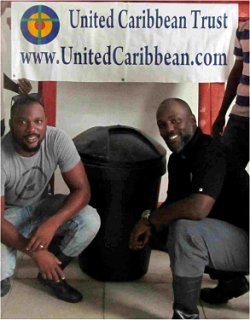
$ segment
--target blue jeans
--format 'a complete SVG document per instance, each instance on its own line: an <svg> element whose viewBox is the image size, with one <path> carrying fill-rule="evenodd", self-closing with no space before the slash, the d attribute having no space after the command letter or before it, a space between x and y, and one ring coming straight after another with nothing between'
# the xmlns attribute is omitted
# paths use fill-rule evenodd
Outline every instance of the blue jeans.
<svg viewBox="0 0 250 320"><path fill-rule="evenodd" d="M249 239L246 231L224 221L210 218L206 218L201 220L196 221L181 219L175 221L170 224L169 229L168 241L167 245L170 258L172 274L177 276L194 278L202 276L206 266L216 270L236 272L244 272L248 273L249 267Z"/></svg>
<svg viewBox="0 0 250 320"><path fill-rule="evenodd" d="M100 218L96 210L88 205L82 209L71 219L65 222L57 231L58 235L63 233L63 238L60 244L60 249L65 256L73 257L77 256L89 245L96 235L100 227ZM59 210L62 206L66 196L58 194L58 195L49 196L38 203L34 205L26 207L12 207L5 210L5 217L9 222L13 224L24 237L28 237L31 232ZM11 276L14 274L16 263L16 249L8 247L1 243L1 280Z"/></svg>

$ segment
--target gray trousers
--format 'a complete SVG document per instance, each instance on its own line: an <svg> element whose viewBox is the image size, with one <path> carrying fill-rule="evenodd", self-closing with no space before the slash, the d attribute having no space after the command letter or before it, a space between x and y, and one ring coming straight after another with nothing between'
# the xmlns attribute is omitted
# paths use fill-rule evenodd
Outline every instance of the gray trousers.
<svg viewBox="0 0 250 320"><path fill-rule="evenodd" d="M223 271L244 272L248 273L249 269L249 242L248 233L242 229L220 220L209 218L197 221L182 219L177 220L171 223L169 227L169 232L167 245L170 258L171 269L173 275L181 277L198 277L203 274L206 266L214 269Z"/></svg>

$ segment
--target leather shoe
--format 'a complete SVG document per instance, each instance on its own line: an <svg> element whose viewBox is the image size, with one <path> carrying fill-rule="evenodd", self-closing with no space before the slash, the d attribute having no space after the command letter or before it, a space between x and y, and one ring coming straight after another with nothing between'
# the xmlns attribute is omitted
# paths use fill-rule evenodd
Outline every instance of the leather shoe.
<svg viewBox="0 0 250 320"><path fill-rule="evenodd" d="M201 300L202 300L207 303L212 304L222 304L227 303L230 299L238 297L244 294L249 291L249 284L247 280L244 276L239 276L229 280L219 280L217 287L213 288L205 288L201 289L200 296Z"/></svg>
<svg viewBox="0 0 250 320"><path fill-rule="evenodd" d="M37 278L43 285L50 288L58 299L66 301L71 303L75 303L80 302L83 298L82 294L78 291L72 287L64 280L62 280L58 282L56 282L52 280L44 279L40 273L39 273Z"/></svg>
<svg viewBox="0 0 250 320"><path fill-rule="evenodd" d="M10 278L8 276L8 278L1 280L1 297L5 296L10 290L11 286Z"/></svg>

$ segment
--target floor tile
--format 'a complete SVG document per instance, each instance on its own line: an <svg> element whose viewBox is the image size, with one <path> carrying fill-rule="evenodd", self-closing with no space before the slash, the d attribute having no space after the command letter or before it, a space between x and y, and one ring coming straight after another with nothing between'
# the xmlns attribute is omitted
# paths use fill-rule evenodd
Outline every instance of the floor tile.
<svg viewBox="0 0 250 320"><path fill-rule="evenodd" d="M172 314L172 299L171 276L169 272L169 257L167 253L160 251L152 250L148 271L143 277L133 282L105 282L105 318L114 319L135 318L133 319L162 318L171 318Z"/></svg>
<svg viewBox="0 0 250 320"><path fill-rule="evenodd" d="M57 299L45 288L35 280L31 279L16 279L14 288L10 294L9 298L2 313L2 319L61 319L90 319L103 318L103 283L100 283L89 281L71 280L70 283L81 292L84 294L84 300L76 304L67 303Z"/></svg>
<svg viewBox="0 0 250 320"><path fill-rule="evenodd" d="M173 299L172 287L170 283L152 283L130 282L124 283L105 283L105 311L104 315L105 319L171 319L173 313L172 309ZM204 319L203 309L199 307L200 311L200 318Z"/></svg>
<svg viewBox="0 0 250 320"><path fill-rule="evenodd" d="M151 256L148 270L147 272L139 281L147 282L162 283L168 282L169 284L172 280L172 278L170 270L170 266L169 255L165 252L156 250L152 250L151 252Z"/></svg>
<svg viewBox="0 0 250 320"><path fill-rule="evenodd" d="M244 295L237 298L230 300L227 304L219 305L221 306L211 305L201 301L203 308L204 313L207 319L249 319L249 293L244 294ZM202 287L214 287L217 285L217 281L211 280L208 275L204 275L203 280Z"/></svg>
<svg viewBox="0 0 250 320"><path fill-rule="evenodd" d="M105 283L105 319L109 318L112 319L121 319L130 318L139 319L162 318L170 318L172 311L172 291L170 287L165 284L144 283L134 282L128 282L124 283Z"/></svg>
<svg viewBox="0 0 250 320"><path fill-rule="evenodd" d="M205 303L202 303L205 316L209 319L249 319L249 294L245 294L245 295L240 297L240 298L230 300L228 303L220 306L212 306Z"/></svg>
<svg viewBox="0 0 250 320"><path fill-rule="evenodd" d="M3 314L6 308L6 304L7 305L9 300L11 296L11 294L15 287L15 283L16 284L14 280L11 280L11 287L9 293L5 295L6 296L0 298L1 302L1 317L2 319L2 314Z"/></svg>
<svg viewBox="0 0 250 320"><path fill-rule="evenodd" d="M12 287L10 293L1 299L2 306L1 311L1 319L32 319L36 318L45 319L98 319L108 318L113 319L127 319L131 318L136 319L162 318L167 319L172 317L172 302L173 298L172 287L172 280L169 263L169 257L167 253L160 251L152 250L148 272L139 280L132 282L99 282L81 271L77 258L66 269L66 275L72 285L80 290L83 294L85 298L82 302L76 304L72 304L61 301L56 298L45 288L34 279L37 275L37 268L32 260L26 254L18 254L16 277L12 282ZM239 298L231 300L229 303L221 306L211 306L204 303L198 306L200 313L200 318L218 319L222 318L227 319L249 319L249 295L247 294ZM204 275L203 280L202 287L215 286L216 282L210 279L208 275ZM28 306L32 306L29 310Z"/></svg>

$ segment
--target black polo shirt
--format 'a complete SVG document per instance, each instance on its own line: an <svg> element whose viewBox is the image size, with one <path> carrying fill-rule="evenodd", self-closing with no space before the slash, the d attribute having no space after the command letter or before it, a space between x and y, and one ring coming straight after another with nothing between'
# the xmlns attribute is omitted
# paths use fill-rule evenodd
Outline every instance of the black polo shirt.
<svg viewBox="0 0 250 320"><path fill-rule="evenodd" d="M187 197L192 194L196 193L208 195L216 200L215 205L208 216L226 221L248 230L249 195L249 177L246 171L238 168L234 161L233 156L229 154L229 150L217 140L208 135L203 134L198 127L193 137L191 140L180 153L172 153L169 159L168 165L169 183L166 204L169 204Z"/></svg>

